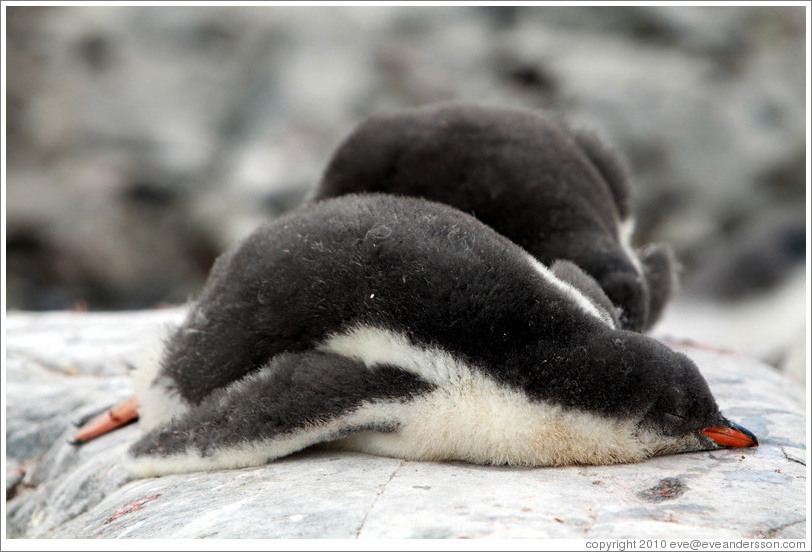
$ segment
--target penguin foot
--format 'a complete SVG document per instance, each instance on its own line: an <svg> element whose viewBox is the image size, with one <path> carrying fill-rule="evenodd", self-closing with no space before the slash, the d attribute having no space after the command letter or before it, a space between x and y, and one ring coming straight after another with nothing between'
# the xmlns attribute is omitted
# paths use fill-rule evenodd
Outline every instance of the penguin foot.
<svg viewBox="0 0 812 552"><path fill-rule="evenodd" d="M138 398L134 396L106 410L89 420L81 419L75 423L83 425L81 430L76 433L73 439L68 443L74 445L80 445L134 421L138 418L138 413L137 409L139 405Z"/></svg>

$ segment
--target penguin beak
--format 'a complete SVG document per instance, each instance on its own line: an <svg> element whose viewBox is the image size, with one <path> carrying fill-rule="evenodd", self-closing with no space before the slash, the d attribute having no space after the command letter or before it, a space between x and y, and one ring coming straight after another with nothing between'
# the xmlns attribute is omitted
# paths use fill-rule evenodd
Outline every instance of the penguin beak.
<svg viewBox="0 0 812 552"><path fill-rule="evenodd" d="M726 447L758 447L758 441L755 435L748 430L732 422L728 422L731 427L713 427L704 429L699 432L710 438L719 445Z"/></svg>

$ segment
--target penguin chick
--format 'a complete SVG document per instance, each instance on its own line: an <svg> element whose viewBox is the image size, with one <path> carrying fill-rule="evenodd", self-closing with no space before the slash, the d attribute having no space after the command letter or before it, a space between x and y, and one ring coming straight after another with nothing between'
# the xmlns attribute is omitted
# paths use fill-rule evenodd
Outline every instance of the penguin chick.
<svg viewBox="0 0 812 552"><path fill-rule="evenodd" d="M602 290L571 262L549 269L511 241L474 218L447 205L386 194L360 194L311 203L261 227L216 261L205 287L184 322L170 338L158 373L141 395L142 418L155 426L129 449L131 472L144 475L260 465L314 444L332 442L340 448L409 459L538 466L635 462L653 455L757 444L754 435L723 418L703 377L690 360L649 337L617 328Z"/></svg>
<svg viewBox="0 0 812 552"><path fill-rule="evenodd" d="M151 428L129 451L129 468L133 474L147 475L259 465L314 444L330 442L341 448L410 459L536 466L635 462L654 455L758 444L754 435L723 418L704 379L690 359L643 335L618 328L603 291L572 263L557 264L552 270L488 226L452 207L423 200L365 193L312 203L260 228L216 261L206 285L184 322L169 339L158 373L140 393L142 423Z"/></svg>
<svg viewBox="0 0 812 552"><path fill-rule="evenodd" d="M312 198L317 199L358 192L381 192L421 197L451 205L475 216L534 255L548 267L556 259L569 259L595 278L615 305L620 306L623 328L639 331L649 330L659 318L675 284L674 262L670 249L661 245L651 245L640 255L630 245L633 223L629 182L620 163L593 134L572 131L532 110L452 102L376 115L360 125L342 143L332 157Z"/></svg>

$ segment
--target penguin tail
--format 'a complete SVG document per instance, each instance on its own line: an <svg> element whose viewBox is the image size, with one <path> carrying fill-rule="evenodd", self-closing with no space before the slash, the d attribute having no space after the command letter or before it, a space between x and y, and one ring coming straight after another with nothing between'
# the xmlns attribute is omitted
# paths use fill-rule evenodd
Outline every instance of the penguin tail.
<svg viewBox="0 0 812 552"><path fill-rule="evenodd" d="M124 426L138 419L138 412L139 402L137 396L132 396L126 400L106 410L83 424L81 428L69 443L73 445L80 445L107 433Z"/></svg>

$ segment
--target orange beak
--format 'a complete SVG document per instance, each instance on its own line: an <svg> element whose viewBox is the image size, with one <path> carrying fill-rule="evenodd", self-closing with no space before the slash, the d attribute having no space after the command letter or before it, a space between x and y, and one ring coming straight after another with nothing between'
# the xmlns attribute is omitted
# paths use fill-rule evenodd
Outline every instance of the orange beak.
<svg viewBox="0 0 812 552"><path fill-rule="evenodd" d="M710 438L716 443L722 446L729 447L758 447L758 441L755 435L748 430L731 422L731 427L713 427L704 429L699 432Z"/></svg>

